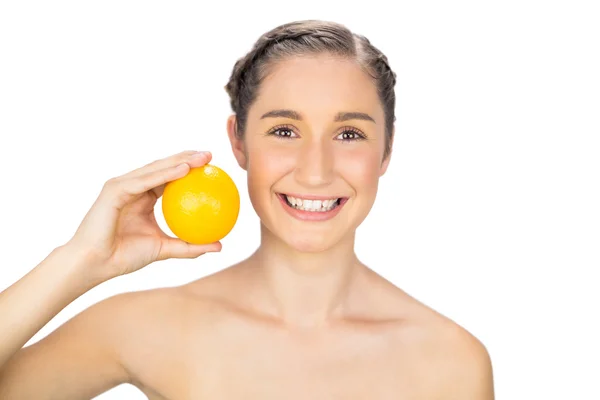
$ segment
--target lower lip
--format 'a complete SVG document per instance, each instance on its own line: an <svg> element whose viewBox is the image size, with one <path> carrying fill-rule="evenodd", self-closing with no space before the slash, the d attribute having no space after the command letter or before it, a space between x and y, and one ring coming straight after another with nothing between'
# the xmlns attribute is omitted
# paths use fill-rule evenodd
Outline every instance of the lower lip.
<svg viewBox="0 0 600 400"><path fill-rule="evenodd" d="M340 211L348 199L343 197L340 201L340 204L331 210L327 211L320 212L312 211L307 211L296 209L290 206L282 194L276 194L283 207L290 215L297 219L305 221L323 221L331 219L337 215Z"/></svg>

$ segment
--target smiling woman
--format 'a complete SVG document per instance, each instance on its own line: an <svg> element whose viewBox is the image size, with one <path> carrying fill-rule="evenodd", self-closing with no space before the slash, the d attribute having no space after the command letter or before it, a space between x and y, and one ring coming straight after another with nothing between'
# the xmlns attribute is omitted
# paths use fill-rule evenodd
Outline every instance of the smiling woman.
<svg viewBox="0 0 600 400"><path fill-rule="evenodd" d="M269 74L257 83L258 95L247 93L243 98L255 98L251 104L239 104L240 109L230 117L228 127L234 153L238 162L248 173L248 185L252 202L264 226L263 238L272 235L274 240L283 240L292 250L316 252L344 248L344 254L351 254L354 232L367 215L374 201L379 177L384 173L390 161L391 129L386 131L386 115L373 80L352 60L322 52L317 54L289 56L269 68ZM310 262L297 268L326 269L335 259L327 259L313 254ZM328 201L335 207L326 213L306 209L314 207L314 200ZM280 201L281 195L293 197L302 210L297 210ZM259 253L268 248L269 241L264 240ZM317 224L306 224L307 220L322 222ZM393 96L389 96L389 105L394 103ZM283 110L275 107L285 105Z"/></svg>
<svg viewBox="0 0 600 400"><path fill-rule="evenodd" d="M131 382L153 399L293 399L334 398L386 399L494 399L490 358L482 343L456 323L421 303L362 263L355 254L355 233L374 205L380 177L386 172L392 155L396 77L384 55L365 38L335 22L311 20L287 23L262 35L248 54L236 62L226 87L233 113L227 120L227 133L238 165L246 171L250 200L260 219L260 246L244 260L224 270L181 286L118 295L92 306L37 344L18 350L41 326L74 298L105 280L137 270L158 259L196 257L208 251L220 251L220 243L193 247L160 231L150 212L165 183L187 174L190 168L207 164L211 155L186 152L153 163L109 181L73 238L55 251L27 276L1 294L0 308L5 326L22 326L3 339L0 350L0 393L2 398L88 398L122 382ZM26 321L13 305L29 305ZM32 304L48 304L38 311Z"/></svg>

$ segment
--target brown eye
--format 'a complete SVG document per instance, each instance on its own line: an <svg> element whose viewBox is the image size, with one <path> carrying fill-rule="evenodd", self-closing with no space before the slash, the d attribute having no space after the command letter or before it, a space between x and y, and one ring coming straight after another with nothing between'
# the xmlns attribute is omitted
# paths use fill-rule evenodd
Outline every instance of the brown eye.
<svg viewBox="0 0 600 400"><path fill-rule="evenodd" d="M352 129L347 129L340 133L337 137L337 138L343 141L352 141L365 139L365 136L361 133L356 130Z"/></svg>
<svg viewBox="0 0 600 400"><path fill-rule="evenodd" d="M293 138L297 137L297 135L293 130L288 127L282 126L284 127L276 127L267 133L267 135L271 135L284 139Z"/></svg>
<svg viewBox="0 0 600 400"><path fill-rule="evenodd" d="M294 135L293 131L292 131L288 129L278 129L273 132L276 136L288 137L292 137Z"/></svg>

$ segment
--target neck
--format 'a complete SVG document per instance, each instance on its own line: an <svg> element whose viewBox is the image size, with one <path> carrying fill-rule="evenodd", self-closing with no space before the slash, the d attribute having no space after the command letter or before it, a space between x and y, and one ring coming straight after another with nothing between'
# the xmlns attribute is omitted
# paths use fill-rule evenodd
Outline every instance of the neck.
<svg viewBox="0 0 600 400"><path fill-rule="evenodd" d="M310 327L322 325L330 319L343 314L345 304L350 292L351 287L364 266L359 262L354 251L354 233L343 239L332 248L318 252L300 252L279 239L261 224L261 245L248 261L253 267L258 297L267 311L283 321L297 326Z"/></svg>

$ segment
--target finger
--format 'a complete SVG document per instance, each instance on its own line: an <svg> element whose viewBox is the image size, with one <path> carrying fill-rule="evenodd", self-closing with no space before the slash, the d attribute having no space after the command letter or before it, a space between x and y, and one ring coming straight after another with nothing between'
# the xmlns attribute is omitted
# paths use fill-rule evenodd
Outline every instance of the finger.
<svg viewBox="0 0 600 400"><path fill-rule="evenodd" d="M169 182L185 176L189 171L192 168L204 165L209 162L212 156L210 152L203 152L189 161L184 162L167 167L160 170L153 170L153 168L148 168L150 172L140 175L131 175L127 174L121 177L113 178L106 182L101 194L112 199L113 205L118 210L120 210L134 199L138 198L141 194L152 190L158 199L164 190L164 185Z"/></svg>
<svg viewBox="0 0 600 400"><path fill-rule="evenodd" d="M186 162L190 167L190 169L200 167L204 165L209 163L213 155L209 152L205 152L204 156L192 157L191 160ZM163 195L166 183L158 186L152 189L152 190L155 195L157 199Z"/></svg>
<svg viewBox="0 0 600 400"><path fill-rule="evenodd" d="M152 189L157 199L161 197L163 195L166 184L164 184Z"/></svg>
<svg viewBox="0 0 600 400"><path fill-rule="evenodd" d="M165 238L157 260L162 260L170 258L196 258L208 252L218 252L222 250L222 245L219 241L208 244L191 244L177 238Z"/></svg>
<svg viewBox="0 0 600 400"><path fill-rule="evenodd" d="M100 194L111 199L111 203L117 210L121 210L124 206L128 204L145 192L149 191L166 183L180 178L186 175L189 171L191 167L186 162L178 165L161 170L148 173L144 175L130 178L115 178L108 180Z"/></svg>
<svg viewBox="0 0 600 400"><path fill-rule="evenodd" d="M201 166L209 162L212 156L210 152L200 152L188 150L162 159L156 160L121 176L120 178L130 178L144 175L148 173L179 165L184 162L190 163L192 168Z"/></svg>
<svg viewBox="0 0 600 400"><path fill-rule="evenodd" d="M190 157L198 152L191 150L188 150L160 159L155 160L118 177L120 178L133 177L143 175L149 172L166 168L173 165L177 165L183 163L185 159Z"/></svg>

